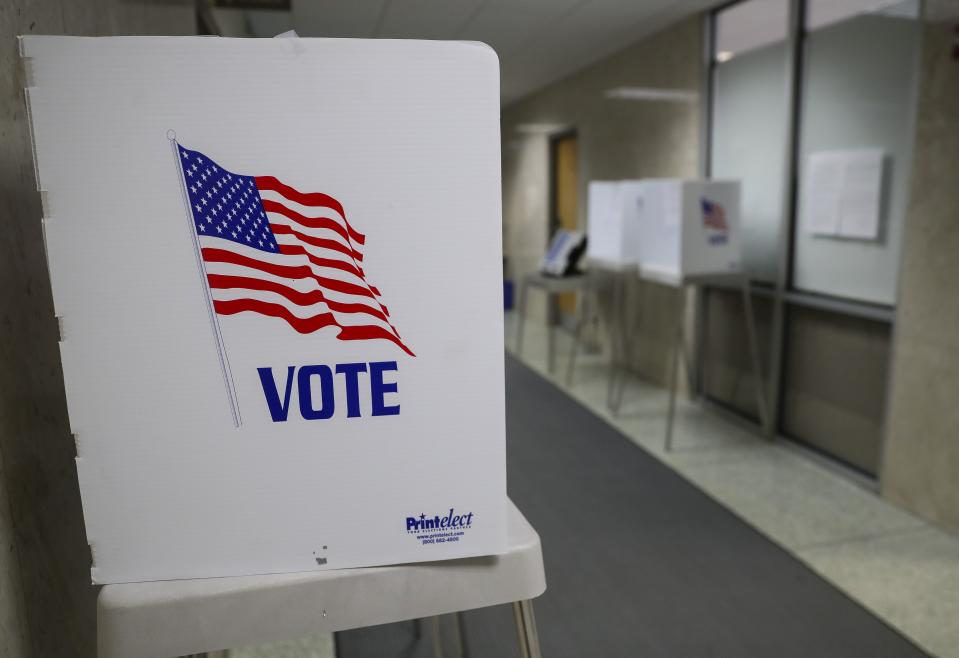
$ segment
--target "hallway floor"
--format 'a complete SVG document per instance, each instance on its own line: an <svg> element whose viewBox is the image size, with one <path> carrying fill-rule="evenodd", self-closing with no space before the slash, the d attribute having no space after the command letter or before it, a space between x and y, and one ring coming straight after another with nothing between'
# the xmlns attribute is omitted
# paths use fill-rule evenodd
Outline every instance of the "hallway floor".
<svg viewBox="0 0 959 658"><path fill-rule="evenodd" d="M620 414L613 416L606 407L608 366L603 356L584 354L578 360L571 387L566 386L565 377L570 338L564 331L557 332L556 375L547 374L545 327L532 320L527 323L522 361L596 416L627 436L631 441L795 557L848 596L931 654L943 658L959 657L959 539L882 500L860 482L801 451L787 441L768 442L744 428L680 397L672 452L663 451L668 392L634 377L629 378ZM239 657L315 656L321 658L334 655L331 636L323 634L294 641L232 651L229 655ZM467 626L471 635L510 627L509 614L499 607L470 613ZM390 625L369 630L375 646L406 640L404 625ZM506 350L514 354L515 316L506 316Z"/></svg>
<svg viewBox="0 0 959 658"><path fill-rule="evenodd" d="M928 654L691 483L512 356L506 362L507 489L512 500L538 532L542 542L547 589L534 603L543 658L602 656L610 658L726 658L850 658L928 658ZM338 658L431 658L435 655L460 656L449 632L442 633L443 652L435 654L425 632L418 640L409 621L338 633ZM463 636L470 655L520 658L508 605L466 611L462 616Z"/></svg>
<svg viewBox="0 0 959 658"><path fill-rule="evenodd" d="M570 339L564 331L557 331L556 373L551 376L546 371L546 327L532 319L527 322L522 361L728 509L933 655L959 658L959 539L884 501L850 477L824 465L784 441L770 442L682 397L678 401L673 451L663 451L668 396L665 390L630 376L619 415L612 415L606 405L608 366L600 355L578 356L571 388L564 383ZM515 340L515 314L509 313L506 322L506 345L511 354Z"/></svg>

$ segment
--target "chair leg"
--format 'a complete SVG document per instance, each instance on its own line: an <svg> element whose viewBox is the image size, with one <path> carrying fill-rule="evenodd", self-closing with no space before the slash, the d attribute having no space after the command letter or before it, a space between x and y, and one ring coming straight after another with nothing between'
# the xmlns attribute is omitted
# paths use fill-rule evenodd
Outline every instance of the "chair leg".
<svg viewBox="0 0 959 658"><path fill-rule="evenodd" d="M524 600L513 603L514 616L522 658L541 658L540 648L533 610L532 600Z"/></svg>

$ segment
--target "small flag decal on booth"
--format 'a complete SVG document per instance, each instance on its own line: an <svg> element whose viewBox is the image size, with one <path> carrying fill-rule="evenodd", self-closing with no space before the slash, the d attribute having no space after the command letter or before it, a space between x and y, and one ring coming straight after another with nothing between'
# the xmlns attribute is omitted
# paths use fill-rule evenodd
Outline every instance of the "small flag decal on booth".
<svg viewBox="0 0 959 658"><path fill-rule="evenodd" d="M707 232L710 244L724 244L727 240L727 236L729 229L725 210L721 204L707 199L704 196L701 201L703 220L703 225Z"/></svg>

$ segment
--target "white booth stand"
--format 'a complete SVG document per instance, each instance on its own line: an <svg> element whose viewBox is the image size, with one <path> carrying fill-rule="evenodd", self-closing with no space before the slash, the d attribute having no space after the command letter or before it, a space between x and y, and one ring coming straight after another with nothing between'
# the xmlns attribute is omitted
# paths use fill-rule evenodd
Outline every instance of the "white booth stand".
<svg viewBox="0 0 959 658"><path fill-rule="evenodd" d="M610 304L609 315L610 367L607 385L607 407L615 412L617 403L616 390L617 381L622 385L628 365L631 361L633 352L632 339L634 334L630 330L630 321L628 309L628 281L638 273L638 267L635 263L607 260L591 256L589 260L590 276L597 282L590 290L591 294L584 295L576 325L574 342L569 363L567 380L570 384L582 328L592 318L594 302L597 312L600 306L599 294L605 290L609 293Z"/></svg>
<svg viewBox="0 0 959 658"><path fill-rule="evenodd" d="M573 336L565 378L567 386L571 386L576 360L582 340L582 331L585 325L596 318L600 305L599 296L607 291L611 301L611 321L609 326L612 360L607 387L607 404L612 408L618 370L615 363L626 362L631 351L626 308L626 280L637 273L636 265L623 265L590 259L588 272L576 276L556 277L531 272L522 279L519 294L517 330L515 346L517 357L522 354L530 289L539 289L548 296L550 308L554 298L563 293L578 293L581 300L576 314ZM552 375L555 371L556 351L555 326L547 317L547 370Z"/></svg>
<svg viewBox="0 0 959 658"><path fill-rule="evenodd" d="M510 501L508 515L508 550L503 555L407 565L256 576L165 581L107 585L100 592L98 606L98 658L169 658L294 638L316 632L331 632L450 613L512 602L522 658L539 658L540 652L531 599L543 593L546 587L539 535Z"/></svg>
<svg viewBox="0 0 959 658"><path fill-rule="evenodd" d="M641 279L677 288L680 292L669 378L669 409L665 434L664 450L671 451L678 377L679 361L682 357L690 368L690 359L686 356L685 321L687 287L732 286L741 289L744 306L745 327L754 377L756 398L761 424L765 427L767 415L750 290L750 276L741 269L740 187L737 181L663 179L650 179L639 182L640 228L638 238ZM622 385L614 409L618 409L622 394Z"/></svg>
<svg viewBox="0 0 959 658"><path fill-rule="evenodd" d="M588 273L569 276L549 276L536 271L525 275L520 282L516 340L515 345L517 357L522 355L525 330L525 321L528 314L529 289L539 289L547 295L547 370L551 375L555 370L555 327L550 316L554 298L563 293L580 293L585 300L597 281ZM567 371L567 384L571 376L572 364ZM575 340L570 363L576 350ZM576 341L580 333L576 330Z"/></svg>
<svg viewBox="0 0 959 658"><path fill-rule="evenodd" d="M562 293L579 293L581 302L577 311L566 375L567 386L571 385L583 327L595 317L599 311L601 294L608 293L610 301L609 335L611 350L611 365L607 388L607 405L613 409L617 377L621 377L632 352L627 307L627 281L636 274L639 257L639 221L641 181L622 180L618 181L591 181L588 186L587 255L588 270L584 275L557 277L536 273L528 274L521 282L518 307L519 311L516 345L517 355L521 354L527 309L529 288L543 290L552 299ZM553 373L555 369L555 329L551 323L548 329L548 372Z"/></svg>
<svg viewBox="0 0 959 658"><path fill-rule="evenodd" d="M761 426L765 428L768 416L762 382L754 316L749 286L750 278L747 273L738 272L677 275L653 269L641 269L638 275L641 279L677 288L680 296L674 333L675 341L672 352L668 385L669 391L668 411L664 442L664 448L668 453L672 448L672 442L678 381L679 359L683 358L689 372L692 365L686 351L685 315L686 311L686 293L688 288L711 286L724 287L735 287L741 290L744 307L744 321L755 385L755 395ZM617 397L622 398L622 386Z"/></svg>

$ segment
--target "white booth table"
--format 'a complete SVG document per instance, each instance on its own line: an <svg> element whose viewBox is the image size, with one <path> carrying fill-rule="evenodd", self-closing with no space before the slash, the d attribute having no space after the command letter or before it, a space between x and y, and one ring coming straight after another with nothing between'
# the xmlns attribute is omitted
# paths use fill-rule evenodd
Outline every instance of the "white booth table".
<svg viewBox="0 0 959 658"><path fill-rule="evenodd" d="M539 536L511 501L508 516L508 550L504 555L394 566L241 577L150 582L107 585L100 592L98 604L98 658L166 658L264 643L320 632L331 632L432 616L512 602L523 658L539 658L540 652L531 600L544 592L546 584Z"/></svg>
<svg viewBox="0 0 959 658"><path fill-rule="evenodd" d="M521 281L519 292L517 325L515 346L517 356L521 356L525 329L525 322L528 312L529 289L534 288L542 290L550 300L558 295L566 293L586 293L594 284L594 280L587 272L568 276L551 276L538 272L532 272L524 276ZM548 307L547 314L547 369L551 375L555 369L555 328L549 316L551 312Z"/></svg>
<svg viewBox="0 0 959 658"><path fill-rule="evenodd" d="M550 298L566 293L577 293L581 295L581 301L577 310L566 374L566 385L571 386L577 356L580 348L583 327L594 318L600 307L599 294L608 290L610 295L610 315L609 330L611 353L611 366L608 379L607 405L613 409L613 398L617 374L631 358L631 337L628 331L627 304L627 279L637 273L636 264L624 264L590 258L585 272L573 276L555 277L536 272L528 274L522 279L519 295L516 341L516 355L521 357L522 351L530 288L540 289ZM551 375L555 370L555 327L547 317L547 370Z"/></svg>

